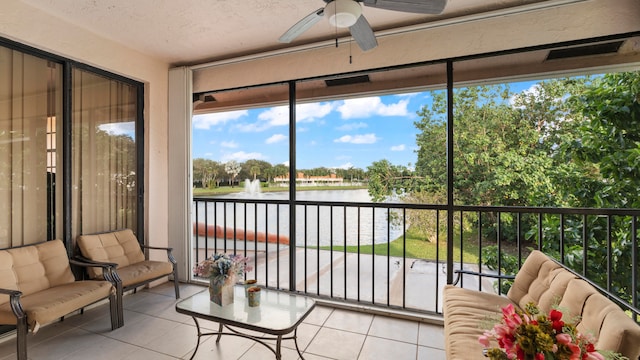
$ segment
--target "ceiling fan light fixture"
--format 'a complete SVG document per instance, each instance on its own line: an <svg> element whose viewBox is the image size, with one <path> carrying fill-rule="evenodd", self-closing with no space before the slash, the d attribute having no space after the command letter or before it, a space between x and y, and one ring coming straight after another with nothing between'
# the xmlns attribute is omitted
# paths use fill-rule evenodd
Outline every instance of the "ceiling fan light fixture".
<svg viewBox="0 0 640 360"><path fill-rule="evenodd" d="M360 4L353 0L335 0L327 4L324 11L331 25L343 28L350 27L355 24L358 19L362 14L362 9Z"/></svg>

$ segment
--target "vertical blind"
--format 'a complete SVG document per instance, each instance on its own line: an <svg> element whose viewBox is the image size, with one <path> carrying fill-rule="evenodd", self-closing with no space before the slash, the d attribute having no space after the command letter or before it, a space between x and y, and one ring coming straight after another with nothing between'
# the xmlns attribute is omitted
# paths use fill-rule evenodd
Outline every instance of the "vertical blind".
<svg viewBox="0 0 640 360"><path fill-rule="evenodd" d="M61 198L60 192L55 190L56 174L62 174L56 167L62 155L61 137L55 135L61 131L60 122L55 120L60 117L62 99L61 94L61 65L0 46L0 247L11 247L43 241L50 237L58 237L63 229L59 226Z"/></svg>
<svg viewBox="0 0 640 360"><path fill-rule="evenodd" d="M76 68L73 72L72 155L72 183L72 236L124 228L136 229L136 146L135 141L136 87Z"/></svg>
<svg viewBox="0 0 640 360"><path fill-rule="evenodd" d="M14 247L64 237L63 224L68 223L71 229L71 243L80 234L127 228L137 231L137 181L136 121L138 114L139 86L74 66L71 75L71 135L63 135L63 63L0 46L0 248ZM64 187L71 189L70 204L63 201ZM71 179L63 179L62 165L70 167ZM71 155L64 158L62 145L71 143ZM70 208L70 219L63 219L64 209Z"/></svg>

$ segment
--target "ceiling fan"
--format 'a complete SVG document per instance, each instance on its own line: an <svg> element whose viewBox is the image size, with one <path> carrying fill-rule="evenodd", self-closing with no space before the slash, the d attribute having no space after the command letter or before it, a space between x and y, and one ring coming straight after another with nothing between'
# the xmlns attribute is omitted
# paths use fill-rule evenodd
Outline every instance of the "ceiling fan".
<svg viewBox="0 0 640 360"><path fill-rule="evenodd" d="M342 28L348 27L352 36L362 50L366 51L377 47L377 40L370 25L362 13L361 3L367 6L381 9L412 13L429 14L440 14L446 5L447 0L323 0L327 5L311 13L299 21L284 33L279 39L280 42L289 43L316 24L321 19L326 15L331 25Z"/></svg>

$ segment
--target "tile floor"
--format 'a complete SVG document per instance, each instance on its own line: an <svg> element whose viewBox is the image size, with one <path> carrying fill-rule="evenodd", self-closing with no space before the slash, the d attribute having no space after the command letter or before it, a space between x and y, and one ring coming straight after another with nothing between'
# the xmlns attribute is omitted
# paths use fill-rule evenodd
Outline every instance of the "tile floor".
<svg viewBox="0 0 640 360"><path fill-rule="evenodd" d="M102 305L86 310L84 314L71 316L60 322L43 327L36 335L28 334L28 357L33 360L137 359L144 360L189 359L192 355L196 340L196 329L191 318L176 312L172 284L168 283L157 287L125 296L125 326L111 332L107 304ZM298 343L306 360L340 359L411 360L422 359L434 360L445 359L442 326L322 306L317 306L298 328ZM194 359L223 360L248 360L275 359L274 354L265 347L251 340L233 336L223 336L218 346L213 337L204 338ZM8 337L0 341L0 360L15 359L15 337ZM283 341L283 360L300 359L292 340ZM181 285L181 294L184 298L204 289L193 285ZM217 324L210 322L202 326L217 330Z"/></svg>

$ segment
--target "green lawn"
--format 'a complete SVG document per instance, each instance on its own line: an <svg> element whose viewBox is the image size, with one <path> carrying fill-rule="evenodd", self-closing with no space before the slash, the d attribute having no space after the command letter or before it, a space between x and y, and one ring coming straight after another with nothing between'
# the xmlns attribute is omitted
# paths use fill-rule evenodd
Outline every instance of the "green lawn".
<svg viewBox="0 0 640 360"><path fill-rule="evenodd" d="M408 258L412 258L430 260L436 260L436 244L425 240L409 230L406 234L406 240L402 236L388 244L364 245L360 246L360 254L366 254L387 255L395 257L401 257L404 255ZM465 243L463 256L466 263L478 263L478 249L477 245L470 243ZM446 260L446 245L444 241L440 241L439 250L439 256L441 261ZM454 243L454 261L460 261L460 251L459 242ZM338 251L345 251L344 246L323 246L319 249ZM346 251L352 253L358 252L358 246L347 246Z"/></svg>
<svg viewBox="0 0 640 360"><path fill-rule="evenodd" d="M436 244L425 240L426 239L410 229L405 233L406 239L401 236L395 240L388 244L364 245L360 246L360 254L366 254L387 255L395 257L401 257L404 255L408 258L431 260L436 260ZM244 186L238 186L232 187L226 186L211 189L193 188L193 197L221 195L244 191ZM478 263L478 248L476 244L471 242L466 242L464 246L464 252L463 256L466 263ZM297 187L297 191L314 190L336 190L335 186L315 186L311 187ZM446 243L441 239L439 247L439 256L441 261L446 259ZM279 192L288 191L288 188L280 187L261 187L262 192ZM460 261L460 250L459 241L454 242L454 261ZM323 250L345 251L344 246L323 246L319 248ZM358 246L347 246L346 251L352 253L358 253ZM346 186L338 188L341 190L362 189L366 189L366 187L351 187ZM468 234L465 234L465 238L474 238ZM457 235L453 238L458 239L460 235Z"/></svg>

